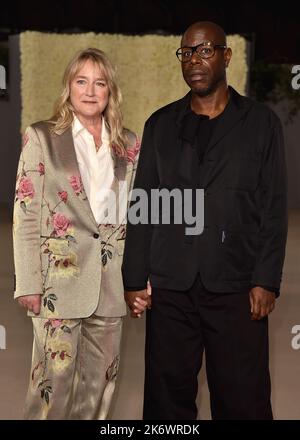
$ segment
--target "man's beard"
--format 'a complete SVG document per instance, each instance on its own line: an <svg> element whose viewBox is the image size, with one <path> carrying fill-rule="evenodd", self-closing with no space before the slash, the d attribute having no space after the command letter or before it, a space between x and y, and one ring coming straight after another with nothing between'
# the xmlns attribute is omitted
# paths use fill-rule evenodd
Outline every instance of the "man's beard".
<svg viewBox="0 0 300 440"><path fill-rule="evenodd" d="M203 88L197 88L191 90L200 97L205 97L210 95L216 91L220 83L226 79L226 77L225 73L222 73L219 77L215 78L214 81L209 84Z"/></svg>

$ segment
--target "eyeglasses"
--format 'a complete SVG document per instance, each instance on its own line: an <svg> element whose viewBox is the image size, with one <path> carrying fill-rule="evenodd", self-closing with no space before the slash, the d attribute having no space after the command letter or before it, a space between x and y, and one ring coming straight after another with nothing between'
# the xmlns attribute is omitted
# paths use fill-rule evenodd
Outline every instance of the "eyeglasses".
<svg viewBox="0 0 300 440"><path fill-rule="evenodd" d="M208 59L214 56L215 52L215 49L218 48L224 49L228 46L224 45L214 44L210 41L206 41L194 47L181 47L176 51L176 55L180 62L183 63L190 61L194 53L196 53L200 58L204 59Z"/></svg>

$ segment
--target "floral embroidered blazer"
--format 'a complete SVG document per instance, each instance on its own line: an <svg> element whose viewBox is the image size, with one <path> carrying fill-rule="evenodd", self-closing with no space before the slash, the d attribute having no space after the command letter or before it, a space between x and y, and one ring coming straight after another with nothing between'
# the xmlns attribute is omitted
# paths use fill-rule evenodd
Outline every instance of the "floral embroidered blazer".
<svg viewBox="0 0 300 440"><path fill-rule="evenodd" d="M87 317L96 312L100 316L112 317L126 315L126 308L124 300L121 268L126 228L125 222L127 201L125 207L125 216L119 215L115 224L97 225L83 186L76 157L71 127L59 136L50 132L49 122L37 122L26 129L18 168L15 199L13 233L14 241L15 283L15 298L25 295L42 294L40 317L69 319ZM134 133L127 131L129 141L126 158L118 157L112 150L115 177L112 187L116 197L117 207L122 185L122 197L127 197L132 188L140 144L138 139Z"/></svg>

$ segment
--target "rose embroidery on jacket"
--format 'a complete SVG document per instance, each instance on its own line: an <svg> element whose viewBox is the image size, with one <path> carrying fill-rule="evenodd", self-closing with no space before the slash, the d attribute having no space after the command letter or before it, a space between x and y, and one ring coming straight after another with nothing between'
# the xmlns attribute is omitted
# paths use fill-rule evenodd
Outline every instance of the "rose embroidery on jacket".
<svg viewBox="0 0 300 440"><path fill-rule="evenodd" d="M55 213L52 217L52 224L54 228L55 236L60 237L64 236L67 232L71 225L71 221L63 214L59 213Z"/></svg>
<svg viewBox="0 0 300 440"><path fill-rule="evenodd" d="M69 194L65 191L62 191L58 192L58 195L61 201L64 201L62 202L67 203L68 195Z"/></svg>
<svg viewBox="0 0 300 440"><path fill-rule="evenodd" d="M47 227L52 226L52 232L48 235L42 236L44 240L41 245L42 252L47 255L48 264L46 270L43 271L43 281L44 291L43 304L50 312L55 313L55 301L58 299L54 292L47 292L53 289L49 284L49 279L56 278L66 278L79 276L79 268L77 262L77 255L72 246L77 244L72 226L71 221L68 217L60 212L56 212L55 210L60 203L66 203L67 199L67 191L62 191L58 193L60 200L52 210L48 202L47 204L50 214L46 222Z"/></svg>
<svg viewBox="0 0 300 440"><path fill-rule="evenodd" d="M45 169L44 164L40 162L38 166L38 171L40 175L41 176L45 174Z"/></svg>
<svg viewBox="0 0 300 440"><path fill-rule="evenodd" d="M47 235L41 236L44 240L41 244L42 253L47 256L47 267L42 271L43 281L43 306L46 308L55 316L56 311L55 304L57 297L53 291L53 287L48 283L53 278L62 278L77 277L79 273L79 268L77 262L77 255L73 248L77 243L71 221L65 214L56 211L58 206L62 204L66 204L68 199L68 195L67 191L59 191L57 194L59 199L58 203L52 208L49 203L44 199L45 204L50 212L46 222L47 229L51 228Z"/></svg>
<svg viewBox="0 0 300 440"><path fill-rule="evenodd" d="M26 164L24 159L23 150L30 141L29 133L25 133L23 139L23 143L21 155L17 177L16 188L16 196L15 203L20 200L20 206L25 214L27 213L27 206L31 203L34 198L36 194L35 187L30 174L38 173L40 176L44 175L45 171L44 165L41 161L37 166L26 168Z"/></svg>
<svg viewBox="0 0 300 440"><path fill-rule="evenodd" d="M69 181L72 187L76 194L77 195L81 194L83 191L83 185L82 181L81 176L74 176L74 175L69 178Z"/></svg>
<svg viewBox="0 0 300 440"><path fill-rule="evenodd" d="M34 197L35 193L34 187L32 181L30 177L22 177L19 182L18 188L17 191L17 195L18 199L22 201L27 198L27 202Z"/></svg>
<svg viewBox="0 0 300 440"><path fill-rule="evenodd" d="M25 148L25 147L27 144L29 140L29 136L27 132L26 131L23 137L23 140L22 149Z"/></svg>
<svg viewBox="0 0 300 440"><path fill-rule="evenodd" d="M139 140L137 138L135 146L127 149L127 161L131 163L134 163L136 159L136 157L140 150L141 145L140 144Z"/></svg>

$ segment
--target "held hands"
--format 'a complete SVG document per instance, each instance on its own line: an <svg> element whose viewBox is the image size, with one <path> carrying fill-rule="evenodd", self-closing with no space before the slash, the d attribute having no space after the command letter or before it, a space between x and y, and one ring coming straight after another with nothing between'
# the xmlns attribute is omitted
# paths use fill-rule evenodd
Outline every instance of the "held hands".
<svg viewBox="0 0 300 440"><path fill-rule="evenodd" d="M22 296L18 298L18 303L23 307L37 315L40 313L41 301L41 296L40 294L36 294L34 295L30 295Z"/></svg>
<svg viewBox="0 0 300 440"><path fill-rule="evenodd" d="M251 318L253 320L259 320L270 314L274 310L275 306L276 296L275 298L275 293L269 291L261 287L253 287L250 292Z"/></svg>
<svg viewBox="0 0 300 440"><path fill-rule="evenodd" d="M150 309L151 307L151 287L149 281L148 281L147 285L147 289L145 289L138 291L127 291L125 290L124 294L125 300L128 306L131 311L131 317L136 318L140 318L142 314L147 308Z"/></svg>

